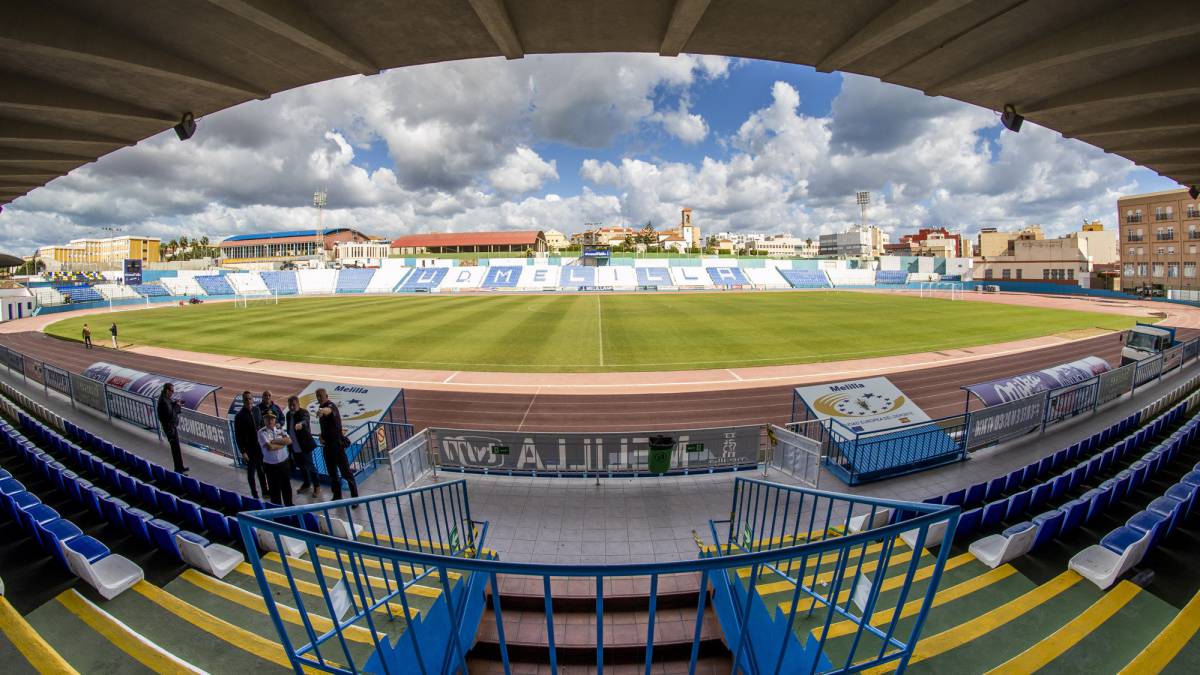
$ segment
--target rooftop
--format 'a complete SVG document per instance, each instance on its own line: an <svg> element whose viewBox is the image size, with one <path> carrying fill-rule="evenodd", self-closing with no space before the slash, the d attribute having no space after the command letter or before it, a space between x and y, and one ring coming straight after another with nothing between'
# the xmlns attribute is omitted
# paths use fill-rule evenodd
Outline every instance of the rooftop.
<svg viewBox="0 0 1200 675"><path fill-rule="evenodd" d="M222 243L245 241L251 241L269 239L278 239L304 237L314 237L318 235L318 230L314 229L310 230L301 230L246 234L232 236L224 239ZM329 236L341 232L348 231L350 228L328 228L323 231L324 236Z"/></svg>
<svg viewBox="0 0 1200 675"><path fill-rule="evenodd" d="M504 231L499 232L430 233L402 236L392 241L392 247L399 248L465 246L492 245L531 245L544 236L541 231Z"/></svg>

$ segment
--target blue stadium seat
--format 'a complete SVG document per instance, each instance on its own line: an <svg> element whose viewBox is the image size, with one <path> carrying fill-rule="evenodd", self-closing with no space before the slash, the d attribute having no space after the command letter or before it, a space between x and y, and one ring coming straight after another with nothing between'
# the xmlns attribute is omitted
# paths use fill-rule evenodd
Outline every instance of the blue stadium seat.
<svg viewBox="0 0 1200 675"><path fill-rule="evenodd" d="M1165 537L1171 533L1182 516L1186 506L1183 501L1166 496L1162 496L1152 500L1145 510L1160 515L1166 516L1168 520L1163 536Z"/></svg>
<svg viewBox="0 0 1200 675"><path fill-rule="evenodd" d="M979 528L982 515L982 509L976 508L961 512L954 538L957 541L961 541L973 535Z"/></svg>
<svg viewBox="0 0 1200 675"><path fill-rule="evenodd" d="M199 531L206 529L201 512L201 507L196 503L186 499L177 499L177 505L178 520L182 527Z"/></svg>
<svg viewBox="0 0 1200 675"><path fill-rule="evenodd" d="M960 506L964 504L966 493L966 489L960 489L949 493L944 498L943 503L947 505L953 505Z"/></svg>
<svg viewBox="0 0 1200 675"><path fill-rule="evenodd" d="M826 273L820 270L816 270L778 269L782 277L794 288L808 289L821 288L831 288L832 286Z"/></svg>
<svg viewBox="0 0 1200 675"><path fill-rule="evenodd" d="M218 508L222 506L222 501L220 491L216 486L206 482L201 482L201 501L209 506Z"/></svg>
<svg viewBox="0 0 1200 675"><path fill-rule="evenodd" d="M162 283L155 282L132 286L133 290L144 297L158 297L169 296L170 292Z"/></svg>
<svg viewBox="0 0 1200 675"><path fill-rule="evenodd" d="M236 537L235 531L231 531L229 525L229 521L219 512L209 508L202 508L201 512L205 530L213 537L225 539L232 539Z"/></svg>
<svg viewBox="0 0 1200 675"><path fill-rule="evenodd" d="M988 484L986 493L983 499L986 502L992 502L998 499L1004 494L1006 482L1006 478L1002 476L992 479Z"/></svg>
<svg viewBox="0 0 1200 675"><path fill-rule="evenodd" d="M1057 537L1062 530L1065 519L1065 513L1061 510L1057 509L1037 515L1033 519L1034 524L1038 526L1038 530L1030 550L1035 550Z"/></svg>
<svg viewBox="0 0 1200 675"><path fill-rule="evenodd" d="M153 515L141 509L129 507L121 510L121 516L125 529L136 538L144 544L151 544L150 536L145 523L155 518Z"/></svg>
<svg viewBox="0 0 1200 675"><path fill-rule="evenodd" d="M1168 497L1175 499L1183 503L1183 510L1181 517L1185 518L1189 516L1195 504L1198 492L1200 492L1200 488L1182 483L1179 483L1170 487L1164 494Z"/></svg>
<svg viewBox="0 0 1200 675"><path fill-rule="evenodd" d="M908 271L892 270L878 270L876 273L876 285L903 285L907 283L908 275Z"/></svg>
<svg viewBox="0 0 1200 675"><path fill-rule="evenodd" d="M984 506L981 519L980 529L985 530L991 529L1000 524L1005 517L1008 506L1008 499L1002 499L997 501L992 501Z"/></svg>
<svg viewBox="0 0 1200 675"><path fill-rule="evenodd" d="M359 293L364 292L375 274L375 270L371 269L362 269L346 268L339 271L336 284L336 293Z"/></svg>
<svg viewBox="0 0 1200 675"><path fill-rule="evenodd" d="M174 535L181 530L179 527L170 522L159 519L153 519L146 523L153 545L172 556L176 559L182 561L178 546L175 541Z"/></svg>
<svg viewBox="0 0 1200 675"><path fill-rule="evenodd" d="M1126 523L1127 527L1143 532L1148 532L1150 536L1148 548L1153 548L1161 538L1167 525L1170 520L1170 516L1157 513L1148 510L1144 510L1132 515Z"/></svg>
<svg viewBox="0 0 1200 675"><path fill-rule="evenodd" d="M1047 482L1037 484L1033 489L1030 501L1029 510L1034 511L1038 511L1043 506L1049 502L1052 491L1052 483Z"/></svg>
<svg viewBox="0 0 1200 675"><path fill-rule="evenodd" d="M1082 525L1087 516L1090 505L1090 501L1083 499L1070 500L1059 509L1065 512L1065 517L1062 526L1062 533L1066 534L1071 532Z"/></svg>
<svg viewBox="0 0 1200 675"><path fill-rule="evenodd" d="M1006 479L1004 492L1007 494L1012 494L1018 491L1022 485L1024 474L1024 468L1019 468L1009 473Z"/></svg>
<svg viewBox="0 0 1200 675"><path fill-rule="evenodd" d="M206 275L194 277L196 281L203 289L208 296L228 296L235 295L233 288L223 276L219 275Z"/></svg>
<svg viewBox="0 0 1200 675"><path fill-rule="evenodd" d="M1008 506L1005 517L1006 521L1018 521L1028 511L1033 489L1028 489L1011 496L1008 501Z"/></svg>
<svg viewBox="0 0 1200 675"><path fill-rule="evenodd" d="M44 525L42 529L43 540L46 542L45 546L47 550L64 569L69 569L67 561L60 547L62 542L67 542L83 534L81 530L71 521L60 518Z"/></svg>
<svg viewBox="0 0 1200 675"><path fill-rule="evenodd" d="M236 514L243 510L242 496L235 492L222 488L218 488L221 496L221 503L225 511L229 513Z"/></svg>
<svg viewBox="0 0 1200 675"><path fill-rule="evenodd" d="M299 293L296 275L294 271L265 271L258 273L269 290L278 295L294 295Z"/></svg>
<svg viewBox="0 0 1200 675"><path fill-rule="evenodd" d="M970 486L966 491L963 503L964 507L973 507L982 504L987 491L987 483L982 482Z"/></svg>

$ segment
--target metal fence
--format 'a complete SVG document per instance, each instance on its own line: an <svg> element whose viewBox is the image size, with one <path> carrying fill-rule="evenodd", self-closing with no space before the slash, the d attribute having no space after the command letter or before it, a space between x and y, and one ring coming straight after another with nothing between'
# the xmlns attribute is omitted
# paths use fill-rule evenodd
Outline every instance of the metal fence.
<svg viewBox="0 0 1200 675"><path fill-rule="evenodd" d="M395 446L389 451L387 460L392 477L393 486L395 490L402 490L409 487L435 469L430 457L430 435L428 430L423 430Z"/></svg>
<svg viewBox="0 0 1200 675"><path fill-rule="evenodd" d="M784 473L799 481L803 485L814 488L819 488L822 446L820 441L775 425L769 425L767 434L772 446L768 459L768 466Z"/></svg>
<svg viewBox="0 0 1200 675"><path fill-rule="evenodd" d="M855 497L740 478L735 482L730 532L752 523L748 546L738 546L732 533L704 545L699 559L664 562L562 565L506 562L485 548L489 524L473 519L465 480L343 501L240 513L239 527L269 615L294 669L328 672L437 673L467 672L467 657L489 604L496 624L491 646L506 673L511 667L503 612L522 608L507 605L499 590L500 577L542 589L549 672L558 672L559 661L555 594L568 580L573 588L581 581L595 594L594 613L586 628L594 637L596 671L604 672L606 630L612 630L605 601L615 582L644 584L648 588L644 669L651 673L664 632L656 630L660 582L701 577L694 607L669 610L696 613L690 648L690 672L696 672L711 581L712 604L740 672L775 673L811 670L798 659L808 655L813 670L848 670L895 662L902 670L911 655L936 591L949 549L948 545L936 556L903 556L899 535L911 538L917 549L941 535L952 536L958 517L957 508ZM855 636L843 665L818 660L827 634L802 646L792 629L836 622L852 621ZM864 588L870 559L889 572L902 571L901 597L888 621L872 616L883 585L876 584L862 596L847 590ZM764 618L757 583L768 578L793 581L793 603L782 613ZM286 542L302 547L311 563L282 557L282 573L271 574L278 563L264 567L257 544L264 541L282 550ZM890 525L846 536L850 512L879 513L886 509L897 515ZM366 528L345 538L323 533L356 521ZM928 587L912 591L916 569L931 566ZM917 603L916 621L906 618ZM352 519L354 505L365 507ZM771 632L759 632L766 620Z"/></svg>
<svg viewBox="0 0 1200 675"><path fill-rule="evenodd" d="M963 459L967 453L1035 432L1040 432L1077 416L1095 414L1100 407L1196 362L1200 352L1200 337L1176 346L1159 355L1112 370L1087 380L1011 401L920 424L901 426L873 432L857 432L833 419L805 419L809 412L796 392L793 397L791 430L819 443L824 460L831 472L850 485L887 478Z"/></svg>

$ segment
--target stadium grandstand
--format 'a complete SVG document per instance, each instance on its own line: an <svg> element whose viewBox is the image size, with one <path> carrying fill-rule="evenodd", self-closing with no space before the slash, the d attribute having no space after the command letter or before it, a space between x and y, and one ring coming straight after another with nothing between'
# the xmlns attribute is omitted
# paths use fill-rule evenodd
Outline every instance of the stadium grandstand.
<svg viewBox="0 0 1200 675"><path fill-rule="evenodd" d="M391 247L397 254L406 255L428 253L488 253L533 251L539 253L547 251L547 243L544 233L540 231L504 231L498 232L442 233L409 235L400 237L392 241Z"/></svg>
<svg viewBox="0 0 1200 675"><path fill-rule="evenodd" d="M333 260L336 245L347 243L364 243L372 240L366 235L351 228L329 228L322 230L300 230L238 235L226 238L220 244L222 264L255 263L275 263L305 260Z"/></svg>

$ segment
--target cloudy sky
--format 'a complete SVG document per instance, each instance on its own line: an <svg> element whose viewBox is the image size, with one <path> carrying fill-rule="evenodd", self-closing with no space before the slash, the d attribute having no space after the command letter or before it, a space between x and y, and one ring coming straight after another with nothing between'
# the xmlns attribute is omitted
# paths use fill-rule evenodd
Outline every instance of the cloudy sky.
<svg viewBox="0 0 1200 675"><path fill-rule="evenodd" d="M870 190L875 198L867 219L895 233L935 224L972 232L983 226L1014 227L1040 222L1052 233L1066 232L1090 218L1114 227L1117 195L1176 186L1124 160L1026 122L1020 134L1002 133L996 113L853 75L820 74L807 67L711 57L614 54L532 56L516 61L489 59L403 68L372 77L351 77L298 89L202 118L196 136L181 144L170 131L114 153L17 201L0 213L0 239L11 252L30 253L35 246L101 234L103 226L160 236L221 237L238 233L314 227L313 190L328 190L327 225L349 226L377 235L481 229L581 229L584 223L673 225L686 205L703 231L760 231L812 236L858 222L854 191Z"/></svg>

